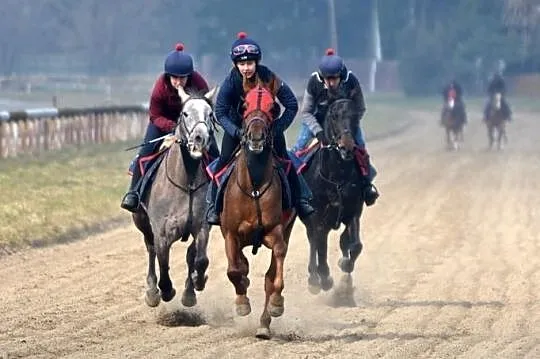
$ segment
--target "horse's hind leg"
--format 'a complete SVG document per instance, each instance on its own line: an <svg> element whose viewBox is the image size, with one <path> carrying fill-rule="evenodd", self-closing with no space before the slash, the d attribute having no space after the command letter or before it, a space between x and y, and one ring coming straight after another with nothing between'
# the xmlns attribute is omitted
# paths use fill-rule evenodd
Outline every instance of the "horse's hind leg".
<svg viewBox="0 0 540 359"><path fill-rule="evenodd" d="M257 330L256 337L266 339L270 339L270 331L269 327L271 322L271 317L278 317L282 315L284 311L284 300L282 293L284 286L284 261L287 251L287 244L284 238L281 226L277 226L272 233L266 236L265 243L272 248L272 255L270 265L265 275L265 303L263 311L260 318L260 326Z"/></svg>
<svg viewBox="0 0 540 359"><path fill-rule="evenodd" d="M159 305L160 300L159 291L157 287L157 276L155 270L155 266L156 254L154 246L154 236L146 214L140 212L133 215L133 219L136 226L143 234L144 240L148 255L148 268L146 280L147 282L147 288L145 296L145 301L148 306L155 307Z"/></svg>
<svg viewBox="0 0 540 359"><path fill-rule="evenodd" d="M329 276L329 268L326 259L326 239L329 231L325 228L318 226L314 223L310 223L307 227L307 232L310 250L310 255L308 267L308 290L313 294L318 294L322 286L322 279L324 276L325 288L329 289L328 286L332 286L331 282L332 280ZM325 253L322 259L320 256L321 246L325 247L321 250Z"/></svg>
<svg viewBox="0 0 540 359"><path fill-rule="evenodd" d="M209 225L205 223L199 232L196 238L196 251L194 263L194 270L192 274L192 278L194 286L197 291L202 291L205 287L206 282L208 278L206 271L209 265L209 260L207 254L207 250L210 230Z"/></svg>
<svg viewBox="0 0 540 359"><path fill-rule="evenodd" d="M145 244L147 249L148 255L148 262L147 285L147 289L145 297L145 301L147 305L151 307L155 307L159 305L160 299L159 291L157 287L157 278L155 270L155 263L156 255L153 242L153 237L149 237L148 235L145 235Z"/></svg>
<svg viewBox="0 0 540 359"><path fill-rule="evenodd" d="M157 252L157 256L160 269L159 287L161 291L161 297L166 303L173 299L176 294L176 292L171 281L169 274L169 256L170 248L171 244L164 238L159 238L158 241Z"/></svg>

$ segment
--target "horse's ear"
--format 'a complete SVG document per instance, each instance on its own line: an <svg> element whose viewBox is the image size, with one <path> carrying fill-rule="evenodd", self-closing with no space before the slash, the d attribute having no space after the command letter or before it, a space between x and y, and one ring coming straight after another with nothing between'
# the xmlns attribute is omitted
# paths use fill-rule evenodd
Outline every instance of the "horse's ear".
<svg viewBox="0 0 540 359"><path fill-rule="evenodd" d="M183 87L181 86L179 86L177 91L178 91L179 96L181 100L182 105L183 104L188 100L189 96L185 91Z"/></svg>
<svg viewBox="0 0 540 359"><path fill-rule="evenodd" d="M215 96L217 95L219 88L219 86L216 86L210 90L204 95L206 99L208 99L213 105L215 102Z"/></svg>

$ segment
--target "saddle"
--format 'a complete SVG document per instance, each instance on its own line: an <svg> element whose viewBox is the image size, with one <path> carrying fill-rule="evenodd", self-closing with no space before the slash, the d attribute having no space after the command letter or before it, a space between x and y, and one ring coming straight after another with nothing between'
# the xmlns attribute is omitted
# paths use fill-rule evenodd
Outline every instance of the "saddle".
<svg viewBox="0 0 540 359"><path fill-rule="evenodd" d="M321 148L321 144L318 142L314 142L305 148L296 152L288 151L289 155L296 170L300 174L306 172L310 165L312 161L314 156L318 153ZM360 172L362 176L367 177L369 176L370 172L369 155L365 149L360 147L356 146L354 151L356 163Z"/></svg>
<svg viewBox="0 0 540 359"><path fill-rule="evenodd" d="M229 179L236 165L237 156L233 156L233 158L225 167L218 171L215 169L218 163L218 159L214 160L206 166L206 172L210 179L216 183L218 187L215 205L216 213L221 214L223 207L223 200L226 187ZM279 157L274 155L277 165L277 172L281 181L283 210L284 212L293 208L293 203L290 185L287 179L288 174L292 169L293 165L291 160ZM206 199L211 201L211 197Z"/></svg>
<svg viewBox="0 0 540 359"><path fill-rule="evenodd" d="M132 160L129 167L128 173L132 175L135 166L140 166L141 176L139 181L138 192L141 201L144 201L148 192L152 185L160 165L165 157L166 154L175 142L175 138L172 134L171 136L166 137L162 143L158 142L154 145L154 153L140 158L137 154ZM202 160L205 167L213 160L206 152Z"/></svg>

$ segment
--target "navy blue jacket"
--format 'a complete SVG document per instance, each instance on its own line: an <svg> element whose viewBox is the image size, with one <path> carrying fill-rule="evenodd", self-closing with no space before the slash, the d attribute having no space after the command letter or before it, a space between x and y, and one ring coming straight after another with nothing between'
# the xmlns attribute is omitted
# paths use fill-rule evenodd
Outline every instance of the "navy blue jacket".
<svg viewBox="0 0 540 359"><path fill-rule="evenodd" d="M242 76L238 69L234 67L221 85L217 97L214 110L217 120L229 135L233 137L239 137L243 115L244 93ZM275 119L273 123L273 130L277 132L284 132L290 125L294 119L298 110L298 102L293 92L287 84L279 79L279 87L275 95L284 108L283 112L279 118L279 104L275 108ZM275 74L265 66L261 65L257 65L257 71L256 76L264 83L268 83L277 78Z"/></svg>

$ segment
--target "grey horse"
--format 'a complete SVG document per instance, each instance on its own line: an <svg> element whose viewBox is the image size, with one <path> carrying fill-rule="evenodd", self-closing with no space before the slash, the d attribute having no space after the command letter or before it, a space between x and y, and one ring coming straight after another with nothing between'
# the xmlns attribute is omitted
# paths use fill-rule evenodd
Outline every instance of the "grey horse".
<svg viewBox="0 0 540 359"><path fill-rule="evenodd" d="M213 105L212 101L216 91L216 87L203 95L188 95L181 87L178 91L182 102L182 112L174 132L167 142L172 142L157 170L154 181L150 189L142 199L140 209L132 215L136 227L143 233L148 255L147 289L145 300L150 307L156 307L162 298L166 303L173 299L176 293L169 275L169 254L171 245L178 240L187 241L191 235L193 239L187 250L186 259L188 270L182 301L183 306L194 306L197 300L195 290L200 291L204 289L207 278L205 273L208 266L207 248L210 228L205 219L206 203L205 197L209 181L205 171L204 157L210 143L211 132L214 125ZM155 268L156 254L158 261L160 275L158 284Z"/></svg>

